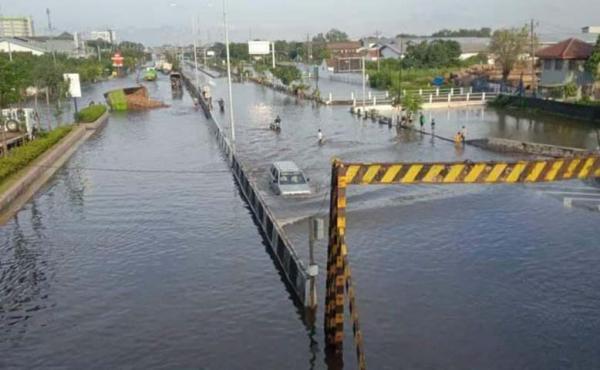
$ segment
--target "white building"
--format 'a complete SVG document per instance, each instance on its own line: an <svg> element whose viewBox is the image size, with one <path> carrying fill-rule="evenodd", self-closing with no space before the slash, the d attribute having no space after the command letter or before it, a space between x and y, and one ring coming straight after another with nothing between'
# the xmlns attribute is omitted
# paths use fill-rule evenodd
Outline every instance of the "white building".
<svg viewBox="0 0 600 370"><path fill-rule="evenodd" d="M587 34L600 34L600 26L587 26L582 29L582 33Z"/></svg>
<svg viewBox="0 0 600 370"><path fill-rule="evenodd" d="M42 55L47 51L44 48L37 45L32 44L29 42L18 39L10 38L0 38L0 52L5 53L17 53L19 52L30 53L37 56Z"/></svg>
<svg viewBox="0 0 600 370"><path fill-rule="evenodd" d="M34 35L33 21L31 17L10 17L2 16L0 19L0 37L33 37Z"/></svg>

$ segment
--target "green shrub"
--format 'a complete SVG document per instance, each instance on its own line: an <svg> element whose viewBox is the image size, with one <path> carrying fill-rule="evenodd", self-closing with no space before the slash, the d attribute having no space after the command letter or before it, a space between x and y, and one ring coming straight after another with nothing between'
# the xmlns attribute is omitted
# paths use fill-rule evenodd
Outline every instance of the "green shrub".
<svg viewBox="0 0 600 370"><path fill-rule="evenodd" d="M95 121L99 118L105 113L107 109L105 105L99 104L95 104L82 109L77 113L76 121L82 123L90 123Z"/></svg>
<svg viewBox="0 0 600 370"><path fill-rule="evenodd" d="M42 134L38 138L8 152L7 156L0 158L0 183L4 182L9 177L25 167L54 145L64 137L72 130L72 126L61 126L50 132Z"/></svg>

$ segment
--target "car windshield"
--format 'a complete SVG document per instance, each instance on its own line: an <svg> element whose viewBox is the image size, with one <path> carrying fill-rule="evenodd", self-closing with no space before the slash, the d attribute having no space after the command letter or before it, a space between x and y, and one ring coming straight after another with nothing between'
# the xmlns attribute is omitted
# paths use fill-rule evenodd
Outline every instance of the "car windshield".
<svg viewBox="0 0 600 370"><path fill-rule="evenodd" d="M294 172L292 173L281 173L279 180L280 185L293 185L303 184L307 183L302 173L298 173Z"/></svg>

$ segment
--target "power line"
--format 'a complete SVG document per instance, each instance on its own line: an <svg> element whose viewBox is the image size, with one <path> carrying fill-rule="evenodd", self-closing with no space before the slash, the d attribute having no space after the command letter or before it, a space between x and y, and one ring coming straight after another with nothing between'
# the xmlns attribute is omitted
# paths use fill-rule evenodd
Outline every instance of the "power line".
<svg viewBox="0 0 600 370"><path fill-rule="evenodd" d="M228 170L179 170L157 169L137 169L115 168L86 167L81 166L75 166L71 167L64 167L65 169L70 170L80 170L102 172L130 173L138 173L145 174L143 173L154 174L209 174L232 173ZM35 167L49 169L60 169L62 166L48 166L39 165L31 167Z"/></svg>

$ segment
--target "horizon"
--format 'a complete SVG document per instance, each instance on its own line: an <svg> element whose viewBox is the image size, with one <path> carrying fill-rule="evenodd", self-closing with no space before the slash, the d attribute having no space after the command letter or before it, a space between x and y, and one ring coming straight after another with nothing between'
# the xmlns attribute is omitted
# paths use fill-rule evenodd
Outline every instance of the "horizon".
<svg viewBox="0 0 600 370"><path fill-rule="evenodd" d="M394 37L399 34L413 34L427 36L440 30L477 29L484 27L495 29L525 26L534 17L536 24L536 33L547 38L558 38L580 34L583 27L596 25L600 22L594 14L600 13L600 2L585 0L575 0L567 4L548 4L540 0L531 1L526 4L511 0L502 3L488 0L480 1L480 5L471 9L459 5L473 2L443 0L434 5L424 5L414 0L405 1L405 6L383 0L375 0L367 4L361 3L348 7L338 0L325 1L309 0L302 3L288 2L284 5L274 0L256 0L251 3L243 0L228 0L227 8L230 37L232 42L242 42L253 39L300 41L335 28L347 33L350 39L374 36L378 33L383 37ZM89 7L74 0L33 0L23 3L4 5L0 8L2 16L31 16L37 36L49 33L45 9L50 8L54 33L67 32L85 32L110 29L116 32L118 41L140 42L147 46L157 46L167 44L183 45L193 42L192 22L194 17L198 19L196 38L203 42L223 41L223 21L221 3L217 1L167 0L154 0L151 5L139 0L120 1L107 0L101 8L90 13ZM586 6L590 11L573 13L566 22L557 22L553 20L580 6ZM481 8L489 9L484 15L478 14ZM305 17L310 17L310 22L306 22Z"/></svg>

